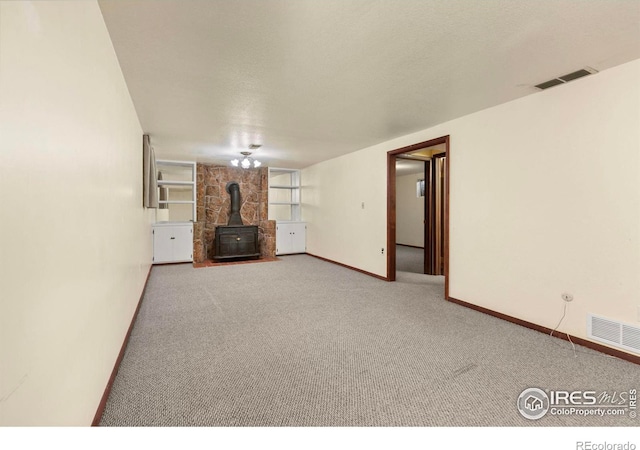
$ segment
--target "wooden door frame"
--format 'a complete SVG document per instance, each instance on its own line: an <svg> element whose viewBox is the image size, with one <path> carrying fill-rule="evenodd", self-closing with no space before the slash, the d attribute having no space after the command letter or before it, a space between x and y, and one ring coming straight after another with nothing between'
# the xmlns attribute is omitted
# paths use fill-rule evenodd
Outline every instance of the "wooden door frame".
<svg viewBox="0 0 640 450"><path fill-rule="evenodd" d="M437 160L440 158L444 158L448 163L446 151L432 155L431 164L431 184L429 193L430 197L430 210L425 212L425 216L430 222L430 237L432 242L436 241L434 234L435 234L438 227L437 222L442 221L443 244L442 255L444 260L444 236L445 232L444 227L446 204L442 203L442 211L439 215L436 212L435 206L437 202L436 196L439 191L436 187L436 183L440 183L440 177L438 173L438 167ZM444 268L435 269L435 267L439 267L439 260L434 260L431 269L431 273L436 272L444 271ZM435 256L435 250L430 247L430 252L429 257ZM425 258L426 256L426 247L425 245ZM445 195L445 202L448 195Z"/></svg>
<svg viewBox="0 0 640 450"><path fill-rule="evenodd" d="M450 151L450 136L448 135L437 138L400 148L387 152L387 281L396 281L396 164L397 156L402 154L437 145L445 144L445 152L447 157L446 172L446 198L444 216L445 227L444 254L445 298L449 299L449 227L450 183L450 168L451 164Z"/></svg>
<svg viewBox="0 0 640 450"><path fill-rule="evenodd" d="M431 220L432 195L433 171L432 169L433 163L431 159L424 162L424 174L425 184L423 208L424 208L423 221L423 260L423 270L424 274L432 273L433 269L431 254L432 252L431 239L429 238L433 233L433 224Z"/></svg>

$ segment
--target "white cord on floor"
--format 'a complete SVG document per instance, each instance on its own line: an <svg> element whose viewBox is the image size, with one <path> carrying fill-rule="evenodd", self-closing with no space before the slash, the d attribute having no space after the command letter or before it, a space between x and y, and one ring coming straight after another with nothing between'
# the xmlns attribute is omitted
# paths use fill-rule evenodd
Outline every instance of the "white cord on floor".
<svg viewBox="0 0 640 450"><path fill-rule="evenodd" d="M555 328L551 331L550 336L553 337L553 333L558 329L564 319L566 315L567 309L567 302L565 302L562 316L559 321ZM576 350L575 345L572 341L570 336L567 332L566 334L568 339L572 346L574 354L574 358L575 356L577 359L577 354Z"/></svg>

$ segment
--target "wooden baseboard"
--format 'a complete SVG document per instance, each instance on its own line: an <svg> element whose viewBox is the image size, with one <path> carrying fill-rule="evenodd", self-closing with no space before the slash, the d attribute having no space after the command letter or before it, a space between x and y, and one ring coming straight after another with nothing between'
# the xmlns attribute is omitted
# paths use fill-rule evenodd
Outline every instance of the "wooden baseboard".
<svg viewBox="0 0 640 450"><path fill-rule="evenodd" d="M501 319L549 335L568 341L570 336L571 341L576 344L598 351L602 353L622 359L640 365L640 357L620 350L609 347L587 340L564 333L556 332L552 334L553 330L549 328L526 321L504 314L476 305L451 297L447 297L447 300L460 305Z"/></svg>
<svg viewBox="0 0 640 450"><path fill-rule="evenodd" d="M308 255L324 261L344 267L361 273L384 281L389 281L388 277L385 277L366 271L338 262L322 257L309 253L305 253Z"/></svg>
<svg viewBox="0 0 640 450"><path fill-rule="evenodd" d="M151 266L147 275L144 286L135 311L122 345L106 387L93 420L91 426L99 426L112 386L119 369L122 360L135 322L145 293L153 266Z"/></svg>

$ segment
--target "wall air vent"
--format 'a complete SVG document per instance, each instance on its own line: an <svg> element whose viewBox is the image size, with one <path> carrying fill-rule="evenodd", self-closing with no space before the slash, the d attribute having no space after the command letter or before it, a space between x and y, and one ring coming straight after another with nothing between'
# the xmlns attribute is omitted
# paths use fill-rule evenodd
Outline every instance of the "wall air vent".
<svg viewBox="0 0 640 450"><path fill-rule="evenodd" d="M614 347L640 354L640 327L634 326L591 314L587 314L587 336L596 340L602 342Z"/></svg>
<svg viewBox="0 0 640 450"><path fill-rule="evenodd" d="M585 76L597 73L597 70L586 66L586 68L561 76L539 84L534 87L543 90L555 86L566 83Z"/></svg>

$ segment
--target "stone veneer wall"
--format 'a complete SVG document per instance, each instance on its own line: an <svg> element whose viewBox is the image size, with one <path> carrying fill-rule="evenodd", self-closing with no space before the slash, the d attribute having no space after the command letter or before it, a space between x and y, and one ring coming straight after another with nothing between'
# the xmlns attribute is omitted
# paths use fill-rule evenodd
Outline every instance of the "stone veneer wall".
<svg viewBox="0 0 640 450"><path fill-rule="evenodd" d="M227 225L230 209L230 197L225 188L228 181L237 181L240 187L241 203L241 215L244 225L258 225L261 257L275 257L275 221L268 219L268 168L250 169L245 169L216 165L197 163L197 221L194 225L194 262L202 262L207 259L213 260L214 253L214 239L215 227L219 225Z"/></svg>

